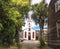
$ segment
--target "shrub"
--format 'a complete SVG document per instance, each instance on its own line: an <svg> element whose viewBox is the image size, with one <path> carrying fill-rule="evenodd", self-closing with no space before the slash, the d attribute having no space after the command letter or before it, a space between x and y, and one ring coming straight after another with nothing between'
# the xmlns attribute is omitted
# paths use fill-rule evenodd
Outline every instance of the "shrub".
<svg viewBox="0 0 60 49"><path fill-rule="evenodd" d="M44 45L45 47L45 43L43 39L44 38L41 38L39 39L40 43L40 47L41 49Z"/></svg>

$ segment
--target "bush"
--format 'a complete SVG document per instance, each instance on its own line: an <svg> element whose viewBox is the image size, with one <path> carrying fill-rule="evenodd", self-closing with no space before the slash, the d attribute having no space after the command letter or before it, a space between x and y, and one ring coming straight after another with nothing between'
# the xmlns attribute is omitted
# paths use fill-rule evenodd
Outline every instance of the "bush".
<svg viewBox="0 0 60 49"><path fill-rule="evenodd" d="M46 45L45 44L45 43L43 39L44 38L41 38L39 39L40 43L39 48L44 49L54 49L50 47Z"/></svg>
<svg viewBox="0 0 60 49"><path fill-rule="evenodd" d="M41 49L44 45L45 47L45 43L43 39L44 38L41 38L39 39L40 43L40 47Z"/></svg>

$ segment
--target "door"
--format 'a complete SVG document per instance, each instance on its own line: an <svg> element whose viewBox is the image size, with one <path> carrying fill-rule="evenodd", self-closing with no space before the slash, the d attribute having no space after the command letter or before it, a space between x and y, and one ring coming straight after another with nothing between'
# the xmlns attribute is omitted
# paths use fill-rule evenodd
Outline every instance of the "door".
<svg viewBox="0 0 60 49"><path fill-rule="evenodd" d="M28 36L28 40L31 40L31 33L29 31Z"/></svg>

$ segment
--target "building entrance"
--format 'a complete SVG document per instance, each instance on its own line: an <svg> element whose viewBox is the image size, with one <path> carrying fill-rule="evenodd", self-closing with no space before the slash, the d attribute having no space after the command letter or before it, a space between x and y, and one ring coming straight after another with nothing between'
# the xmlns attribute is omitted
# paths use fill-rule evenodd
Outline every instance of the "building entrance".
<svg viewBox="0 0 60 49"><path fill-rule="evenodd" d="M28 40L31 40L31 33L29 31L28 36Z"/></svg>

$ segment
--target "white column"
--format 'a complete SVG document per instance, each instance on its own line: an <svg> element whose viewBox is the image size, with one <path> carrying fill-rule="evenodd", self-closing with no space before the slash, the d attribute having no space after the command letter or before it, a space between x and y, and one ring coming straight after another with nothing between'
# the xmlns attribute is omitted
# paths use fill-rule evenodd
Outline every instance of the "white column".
<svg viewBox="0 0 60 49"><path fill-rule="evenodd" d="M32 30L31 32L31 41L32 39Z"/></svg>
<svg viewBox="0 0 60 49"><path fill-rule="evenodd" d="M34 40L36 40L36 32L34 32Z"/></svg>
<svg viewBox="0 0 60 49"><path fill-rule="evenodd" d="M23 39L25 39L25 32L23 30Z"/></svg>

